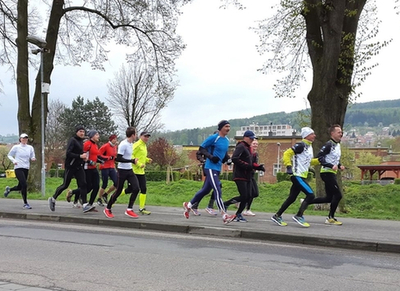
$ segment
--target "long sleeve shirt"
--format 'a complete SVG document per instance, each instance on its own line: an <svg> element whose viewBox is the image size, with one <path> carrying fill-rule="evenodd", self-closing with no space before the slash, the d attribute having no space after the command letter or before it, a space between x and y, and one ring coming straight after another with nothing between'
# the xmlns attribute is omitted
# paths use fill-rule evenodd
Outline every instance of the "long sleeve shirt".
<svg viewBox="0 0 400 291"><path fill-rule="evenodd" d="M100 164L100 170L105 169L115 168L115 159L117 155L117 147L116 145L112 145L111 142L107 142L99 149L99 153L100 155L105 157L105 161L104 164Z"/></svg>
<svg viewBox="0 0 400 291"><path fill-rule="evenodd" d="M30 160L35 159L35 155L33 147L30 145L19 143L21 144L15 145L13 146L8 154L8 157L14 165L14 169L22 168L25 169L29 169L30 167Z"/></svg>
<svg viewBox="0 0 400 291"><path fill-rule="evenodd" d="M293 175L302 177L303 178L307 178L309 170L310 165L318 165L319 163L318 159L313 157L313 152L312 143L307 140L303 139L301 142L297 143L293 146L284 152L283 161L285 166L292 166L293 171Z"/></svg>
<svg viewBox="0 0 400 291"><path fill-rule="evenodd" d="M332 169L336 164L340 169L341 148L340 143L335 142L332 138L321 148L317 156L318 159L322 166L320 173L324 173L328 172L337 174L337 169L336 171Z"/></svg>
<svg viewBox="0 0 400 291"><path fill-rule="evenodd" d="M145 173L145 166L150 160L147 156L148 152L146 143L141 139L140 139L133 144L133 148L132 159L136 158L138 159L137 163L133 165L133 170L135 174L144 175Z"/></svg>

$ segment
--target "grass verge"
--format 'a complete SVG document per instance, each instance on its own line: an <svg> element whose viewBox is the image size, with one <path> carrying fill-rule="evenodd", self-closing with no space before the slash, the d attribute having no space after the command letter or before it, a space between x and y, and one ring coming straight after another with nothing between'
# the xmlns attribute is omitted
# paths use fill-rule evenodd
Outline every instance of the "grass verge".
<svg viewBox="0 0 400 291"><path fill-rule="evenodd" d="M383 186L375 184L373 185L359 185L356 183L347 183L344 187L344 201L343 206L346 213L338 213L337 217L347 217L373 219L394 220L400 220L400 185L391 184ZM165 182L154 182L148 181L147 186L147 205L181 207L183 201L189 201L193 196L202 186L202 182L186 180L181 180L167 185ZM253 211L272 213L276 212L288 195L291 184L290 182L283 182L275 184L259 184L260 196L254 200L252 207ZM45 200L53 194L55 190L62 182L62 178L46 178L46 194L44 198L39 192L28 193L28 200ZM222 190L224 201L238 195L236 184L230 181L222 181L223 186ZM14 178L5 178L0 180L0 189L4 189L6 185L12 187L19 182ZM306 215L327 215L328 211L326 206L324 210L315 210L312 205L305 212ZM296 202L290 206L286 212L288 214L297 212L300 203ZM129 196L126 195L119 197L117 203L128 203ZM209 196L206 196L200 204L200 208L205 208L208 202ZM15 192L11 192L9 198L21 199L19 193ZM74 179L69 188L73 189L77 187ZM58 198L65 199L66 191ZM304 198L304 194L300 193L299 198ZM311 182L311 186L315 189L314 185Z"/></svg>

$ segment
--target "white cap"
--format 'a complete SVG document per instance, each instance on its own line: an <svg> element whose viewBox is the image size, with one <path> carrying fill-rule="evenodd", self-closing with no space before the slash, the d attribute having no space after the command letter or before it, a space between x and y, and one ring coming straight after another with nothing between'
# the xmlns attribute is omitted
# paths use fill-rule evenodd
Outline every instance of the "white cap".
<svg viewBox="0 0 400 291"><path fill-rule="evenodd" d="M315 132L314 131L314 130L309 127L303 127L301 130L301 135L303 139L309 135Z"/></svg>
<svg viewBox="0 0 400 291"><path fill-rule="evenodd" d="M24 133L23 132L20 136L20 138L27 138L28 136L28 134Z"/></svg>

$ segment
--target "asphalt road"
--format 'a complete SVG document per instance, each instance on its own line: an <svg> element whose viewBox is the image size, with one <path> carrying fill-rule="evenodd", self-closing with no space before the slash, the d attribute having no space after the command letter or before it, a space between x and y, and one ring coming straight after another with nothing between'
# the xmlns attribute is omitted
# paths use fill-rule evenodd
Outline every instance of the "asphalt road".
<svg viewBox="0 0 400 291"><path fill-rule="evenodd" d="M135 229L49 222L2 219L0 223L0 281L9 282L53 290L150 290L154 291L179 290L287 290L331 291L346 290L380 291L399 290L400 283L399 270L400 255L311 246L306 246L222 237L169 233Z"/></svg>

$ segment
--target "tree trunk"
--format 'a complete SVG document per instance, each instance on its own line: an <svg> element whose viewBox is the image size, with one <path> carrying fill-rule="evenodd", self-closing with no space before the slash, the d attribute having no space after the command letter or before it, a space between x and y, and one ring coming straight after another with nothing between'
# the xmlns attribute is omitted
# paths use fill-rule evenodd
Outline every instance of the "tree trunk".
<svg viewBox="0 0 400 291"><path fill-rule="evenodd" d="M352 88L352 79L354 64L354 47L359 17L365 4L366 0L352 1L333 0L324 2L318 1L318 5L315 5L315 1L306 1L310 10L303 13L306 22L307 36L306 34L308 48L313 70L313 84L308 96L312 113L311 116L311 126L318 135L313 146L315 156L323 145L330 137L327 129L333 124L338 124L343 127L345 115ZM316 173L317 181L317 185L316 196L325 196L325 191L317 169ZM355 14L350 16L348 11L355 11Z"/></svg>
<svg viewBox="0 0 400 291"><path fill-rule="evenodd" d="M42 118L41 109L41 100L42 96L41 91L41 65L37 74L35 90L33 98L31 116L29 112L30 103L29 98L28 63L28 45L26 39L28 33L27 18L28 20L27 7L27 0L20 0L18 7L18 46L17 87L19 105L18 112L18 119L20 131L27 132L30 137L30 141L35 150L37 162L32 165L28 179L29 191L41 191L41 171L42 149L41 138L42 140L41 123ZM50 83L51 75L53 68L53 63L58 35L60 22L63 15L63 0L54 0L48 25L47 35L46 33L47 48L49 52L43 53L43 83ZM44 94L44 121L46 125L48 107L48 96Z"/></svg>
<svg viewBox="0 0 400 291"><path fill-rule="evenodd" d="M17 115L19 131L21 133L23 132L28 134L30 138L30 142L34 145L36 140L35 131L35 127L32 123L32 119L30 113L29 83L28 64L28 43L26 40L28 33L28 0L19 0L17 7L18 16L17 27L17 43L18 47L17 54L17 68L16 72L17 76L16 81L18 104L18 113ZM28 179L29 191L40 189L33 179L37 170L40 174L40 162L38 163L32 163L32 165ZM39 152L35 147L36 157ZM38 182L40 187L40 175L39 177Z"/></svg>

